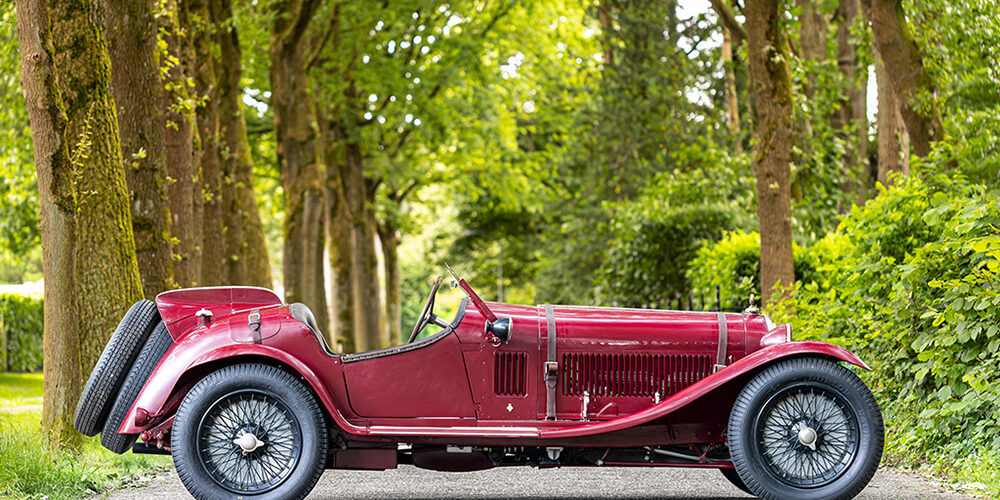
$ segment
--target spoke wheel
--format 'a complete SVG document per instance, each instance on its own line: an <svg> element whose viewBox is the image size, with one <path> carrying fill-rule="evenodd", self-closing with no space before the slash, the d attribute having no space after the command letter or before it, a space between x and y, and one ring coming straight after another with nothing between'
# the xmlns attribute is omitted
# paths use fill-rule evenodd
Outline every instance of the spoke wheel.
<svg viewBox="0 0 1000 500"><path fill-rule="evenodd" d="M884 427L880 410L871 392L853 372L831 360L811 357L801 357L775 361L751 377L734 401L727 429L727 440L735 472L750 492L764 500L850 500L862 491L874 475L882 455Z"/></svg>
<svg viewBox="0 0 1000 500"><path fill-rule="evenodd" d="M857 452L859 440L857 417L850 405L844 398L827 386L815 383L802 383L788 387L776 393L763 405L754 422L757 453L764 457L770 471L778 480L792 486L808 488L824 486L836 480L851 464Z"/></svg>
<svg viewBox="0 0 1000 500"><path fill-rule="evenodd" d="M273 394L257 390L244 390L230 393L216 401L205 414L198 428L198 453L202 466L216 484L233 493L258 494L270 491L282 484L296 467L301 454L301 429L298 421L285 403Z"/></svg>
<svg viewBox="0 0 1000 500"><path fill-rule="evenodd" d="M277 367L253 363L228 366L211 373L195 384L185 396L177 411L171 431L171 452L179 478L190 494L197 500L216 500L224 498L241 498L261 500L300 500L306 497L323 472L327 458L327 426L323 412L310 389L295 375Z"/></svg>

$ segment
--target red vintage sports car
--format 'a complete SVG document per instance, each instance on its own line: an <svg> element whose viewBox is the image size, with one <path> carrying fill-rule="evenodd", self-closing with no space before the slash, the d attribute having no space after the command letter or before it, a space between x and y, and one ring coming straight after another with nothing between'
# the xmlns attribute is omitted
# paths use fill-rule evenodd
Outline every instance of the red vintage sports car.
<svg viewBox="0 0 1000 500"><path fill-rule="evenodd" d="M87 435L101 434L102 444L114 452L171 453L182 482L195 498L300 499L307 495L325 469L390 469L402 463L439 471L470 471L502 466L694 467L718 469L733 484L764 499L848 499L860 492L874 475L883 449L883 422L878 405L865 384L842 363L868 369L863 361L843 348L823 342L792 342L790 325L777 326L752 309L740 314L543 305L530 306L483 302L465 280L455 279L467 296L450 322L433 314L439 277L406 344L357 354L332 352L307 306L284 303L272 290L248 287L203 288L169 291L135 304L124 317L90 377L75 413L75 428ZM418 335L431 323L441 330L417 341Z"/></svg>

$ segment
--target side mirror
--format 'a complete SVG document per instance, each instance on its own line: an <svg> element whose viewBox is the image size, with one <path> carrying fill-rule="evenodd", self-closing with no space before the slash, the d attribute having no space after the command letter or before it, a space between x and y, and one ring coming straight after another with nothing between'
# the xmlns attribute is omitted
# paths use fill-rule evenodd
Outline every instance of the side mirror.
<svg viewBox="0 0 1000 500"><path fill-rule="evenodd" d="M485 325L485 333L493 338L493 343L495 347L508 342L511 336L512 320L510 317L504 317L492 322L487 321Z"/></svg>

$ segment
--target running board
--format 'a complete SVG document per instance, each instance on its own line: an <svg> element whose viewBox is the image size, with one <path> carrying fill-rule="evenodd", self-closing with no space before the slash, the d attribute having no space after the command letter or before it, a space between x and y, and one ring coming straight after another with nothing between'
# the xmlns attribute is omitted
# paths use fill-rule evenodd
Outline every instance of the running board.
<svg viewBox="0 0 1000 500"><path fill-rule="evenodd" d="M368 428L368 435L400 436L446 436L503 437L536 438L541 436L540 429L533 427L419 427L397 426L372 426Z"/></svg>

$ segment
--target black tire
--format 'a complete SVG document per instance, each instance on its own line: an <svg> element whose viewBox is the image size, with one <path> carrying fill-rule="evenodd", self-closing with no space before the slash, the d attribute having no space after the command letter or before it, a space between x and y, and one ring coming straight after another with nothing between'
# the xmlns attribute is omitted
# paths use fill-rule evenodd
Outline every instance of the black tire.
<svg viewBox="0 0 1000 500"><path fill-rule="evenodd" d="M178 409L172 430L171 445L175 467L182 482L193 497L204 500L223 498L302 499L312 490L324 470L327 447L327 428L322 410L309 390L292 375L277 368L259 364L242 364L227 367L212 373L197 383L185 397ZM233 440L249 436L267 443L247 451ZM255 465L259 468L256 475L243 474Z"/></svg>
<svg viewBox="0 0 1000 500"><path fill-rule="evenodd" d="M719 469L723 476L732 484L739 489L749 494L753 495L753 493L746 485L740 477L735 469Z"/></svg>
<svg viewBox="0 0 1000 500"><path fill-rule="evenodd" d="M139 434L119 434L118 430L132 405L138 396L140 391L166 352L172 344L172 340L164 323L160 322L152 333L130 371L117 396L101 433L101 444L110 451L120 454L130 449L137 439Z"/></svg>
<svg viewBox="0 0 1000 500"><path fill-rule="evenodd" d="M132 305L120 322L95 366L82 392L74 413L74 427L84 435L93 436L100 432L105 423L116 397L130 369L160 318L156 305L151 301L144 299Z"/></svg>
<svg viewBox="0 0 1000 500"><path fill-rule="evenodd" d="M832 361L816 358L796 358L775 363L751 379L738 396L731 413L728 430L730 453L738 475L752 493L763 499L844 500L853 498L864 489L874 475L883 451L884 431L882 415L872 393L854 373Z"/></svg>

